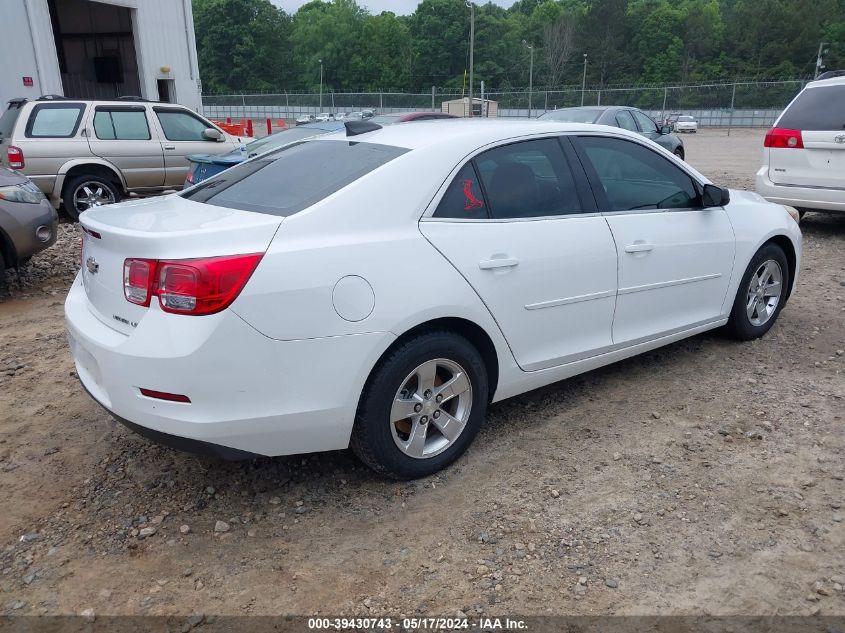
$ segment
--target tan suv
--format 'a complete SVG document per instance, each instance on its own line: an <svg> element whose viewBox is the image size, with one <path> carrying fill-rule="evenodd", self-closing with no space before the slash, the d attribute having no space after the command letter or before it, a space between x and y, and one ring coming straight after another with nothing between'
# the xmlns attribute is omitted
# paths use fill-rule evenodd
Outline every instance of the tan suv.
<svg viewBox="0 0 845 633"><path fill-rule="evenodd" d="M12 100L0 119L0 165L23 172L42 190L56 208L61 208L73 219L90 206L115 202L130 194L149 195L182 187L189 165L186 156L190 154L223 154L239 146L242 140L228 134L203 117L182 106L138 100L96 101L74 100L61 97L44 97L33 101L22 99Z"/></svg>

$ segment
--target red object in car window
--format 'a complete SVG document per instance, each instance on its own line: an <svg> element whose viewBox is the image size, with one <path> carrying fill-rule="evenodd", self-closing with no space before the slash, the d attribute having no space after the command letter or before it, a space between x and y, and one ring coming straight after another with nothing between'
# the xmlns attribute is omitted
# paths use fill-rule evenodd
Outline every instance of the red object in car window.
<svg viewBox="0 0 845 633"><path fill-rule="evenodd" d="M478 199L473 192L474 181L470 179L463 180L463 189L466 200L464 210L468 211L484 207L483 201Z"/></svg>

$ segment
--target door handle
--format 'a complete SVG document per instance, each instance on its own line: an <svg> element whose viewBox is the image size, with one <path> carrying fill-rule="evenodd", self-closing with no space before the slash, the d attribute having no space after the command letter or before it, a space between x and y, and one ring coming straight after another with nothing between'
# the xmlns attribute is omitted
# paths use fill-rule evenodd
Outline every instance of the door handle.
<svg viewBox="0 0 845 633"><path fill-rule="evenodd" d="M479 261L479 269L485 270L514 267L518 265L519 261L515 258L508 258L505 257L501 258L493 258L486 260Z"/></svg>
<svg viewBox="0 0 845 633"><path fill-rule="evenodd" d="M164 148L166 150L175 150L175 145L165 145Z"/></svg>
<svg viewBox="0 0 845 633"><path fill-rule="evenodd" d="M643 242L637 242L625 246L625 252L632 253L649 252L653 250L654 246L655 245Z"/></svg>

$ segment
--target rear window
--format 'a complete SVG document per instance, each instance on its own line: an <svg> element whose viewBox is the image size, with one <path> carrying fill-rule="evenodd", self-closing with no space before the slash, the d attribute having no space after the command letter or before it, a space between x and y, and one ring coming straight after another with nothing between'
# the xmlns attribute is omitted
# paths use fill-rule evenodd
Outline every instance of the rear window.
<svg viewBox="0 0 845 633"><path fill-rule="evenodd" d="M309 207L408 151L399 147L352 141L329 141L316 140L300 142L231 168L181 195L188 199L217 206L281 216L289 216Z"/></svg>
<svg viewBox="0 0 845 633"><path fill-rule="evenodd" d="M83 104L49 103L45 104L39 104L34 107L27 123L25 134L28 137L69 138L75 136L85 107Z"/></svg>
<svg viewBox="0 0 845 633"><path fill-rule="evenodd" d="M832 131L845 129L845 89L845 85L834 85L805 89L787 109L778 123L778 127L806 131Z"/></svg>
<svg viewBox="0 0 845 633"><path fill-rule="evenodd" d="M578 123L587 123L592 124L597 120L602 112L601 110L562 109L548 112L539 118L543 119L565 122Z"/></svg>
<svg viewBox="0 0 845 633"><path fill-rule="evenodd" d="M0 138L11 138L15 125L21 110L21 105L17 102L12 102L7 109L0 117Z"/></svg>

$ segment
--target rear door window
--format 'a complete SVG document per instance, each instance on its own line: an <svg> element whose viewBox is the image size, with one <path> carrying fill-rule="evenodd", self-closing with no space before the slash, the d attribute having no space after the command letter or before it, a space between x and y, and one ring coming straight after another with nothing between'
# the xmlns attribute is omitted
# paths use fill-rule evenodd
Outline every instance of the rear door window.
<svg viewBox="0 0 845 633"><path fill-rule="evenodd" d="M834 85L805 89L786 110L778 123L778 127L806 131L832 131L845 130L845 85Z"/></svg>
<svg viewBox="0 0 845 633"><path fill-rule="evenodd" d="M79 103L43 103L35 106L30 115L25 132L25 137L36 138L70 138L76 135L85 106Z"/></svg>
<svg viewBox="0 0 845 633"><path fill-rule="evenodd" d="M185 198L213 205L280 216L289 216L309 207L408 151L404 148L363 142L314 140L297 143L235 166L182 194Z"/></svg>
<svg viewBox="0 0 845 633"><path fill-rule="evenodd" d="M475 162L487 198L490 204L490 216L495 219L506 219L564 215L582 212L573 177L558 139L546 138L515 143L491 149L476 157Z"/></svg>
<svg viewBox="0 0 845 633"><path fill-rule="evenodd" d="M94 119L94 128L97 138L103 140L150 140L151 136L144 108L108 108L98 107Z"/></svg>

